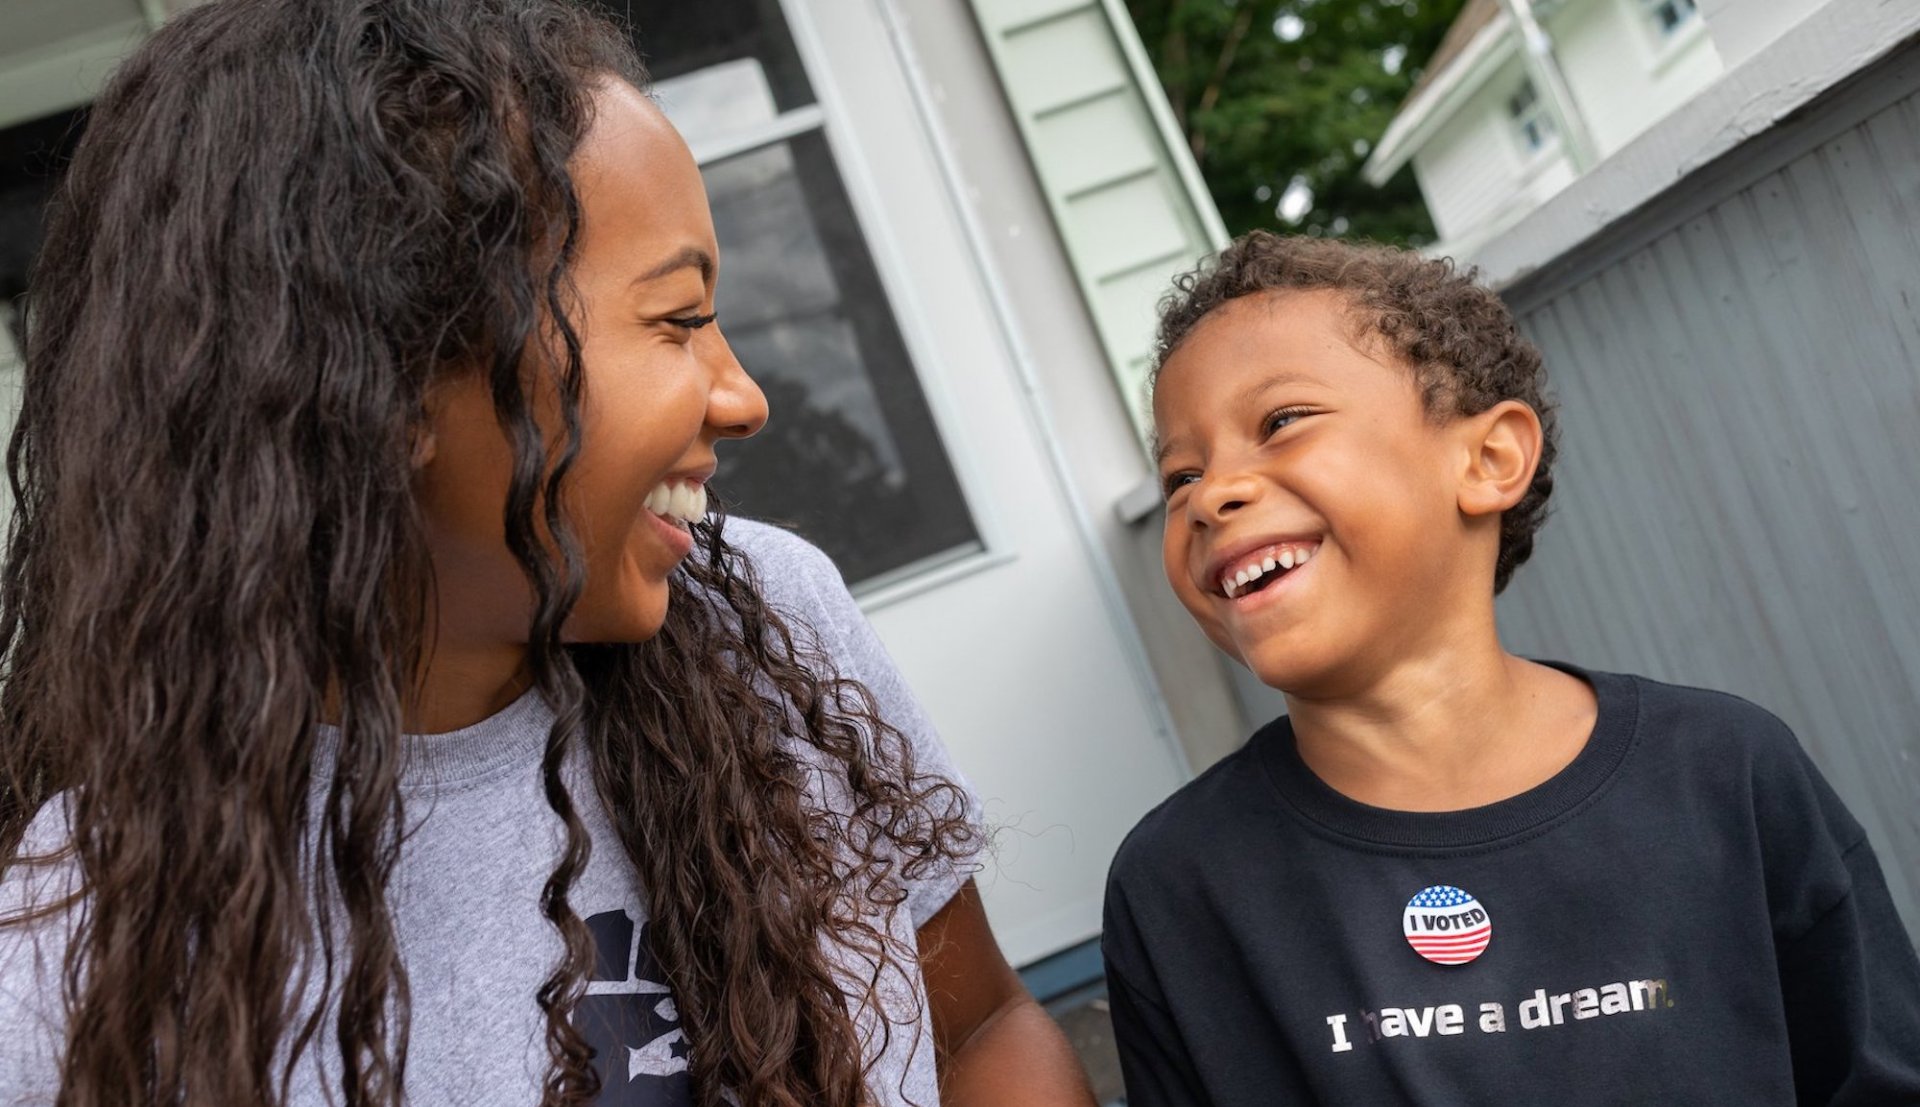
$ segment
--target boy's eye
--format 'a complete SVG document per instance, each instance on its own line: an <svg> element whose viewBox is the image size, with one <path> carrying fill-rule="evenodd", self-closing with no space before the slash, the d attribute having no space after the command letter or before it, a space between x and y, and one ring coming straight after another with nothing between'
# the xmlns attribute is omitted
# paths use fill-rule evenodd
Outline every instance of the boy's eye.
<svg viewBox="0 0 1920 1107"><path fill-rule="evenodd" d="M1268 414L1263 421L1261 431L1262 437L1268 437L1313 412L1309 409L1298 407L1290 407L1276 410Z"/></svg>
<svg viewBox="0 0 1920 1107"><path fill-rule="evenodd" d="M1163 479L1162 484L1163 494L1165 498L1169 499L1182 487L1197 480L1199 475L1191 471L1181 471L1170 474Z"/></svg>

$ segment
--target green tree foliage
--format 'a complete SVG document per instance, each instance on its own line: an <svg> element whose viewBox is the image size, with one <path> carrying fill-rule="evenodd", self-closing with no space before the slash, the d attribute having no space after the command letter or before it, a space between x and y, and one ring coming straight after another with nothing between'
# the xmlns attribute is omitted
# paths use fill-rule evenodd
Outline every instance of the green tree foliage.
<svg viewBox="0 0 1920 1107"><path fill-rule="evenodd" d="M1234 234L1261 227L1420 245L1435 234L1410 170L1404 169L1380 189L1363 179L1360 168L1466 0L1126 0L1131 13L1227 227Z"/></svg>

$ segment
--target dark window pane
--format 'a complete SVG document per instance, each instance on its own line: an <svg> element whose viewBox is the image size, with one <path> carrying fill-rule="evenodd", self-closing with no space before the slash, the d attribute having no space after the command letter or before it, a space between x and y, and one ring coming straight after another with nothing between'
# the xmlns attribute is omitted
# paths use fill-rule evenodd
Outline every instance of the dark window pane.
<svg viewBox="0 0 1920 1107"><path fill-rule="evenodd" d="M788 523L826 550L853 584L872 583L893 571L980 547L979 539L823 136L816 131L704 167L722 251L717 309L728 340L767 394L773 415L761 435L723 448L716 490L739 513Z"/></svg>
<svg viewBox="0 0 1920 1107"><path fill-rule="evenodd" d="M84 128L85 109L58 114L0 130L0 301L10 300L24 293L27 273L41 240L44 207Z"/></svg>
<svg viewBox="0 0 1920 1107"><path fill-rule="evenodd" d="M814 103L815 98L777 0L592 0L634 30L636 42L655 81L679 77L726 63L750 59L758 62L780 112Z"/></svg>

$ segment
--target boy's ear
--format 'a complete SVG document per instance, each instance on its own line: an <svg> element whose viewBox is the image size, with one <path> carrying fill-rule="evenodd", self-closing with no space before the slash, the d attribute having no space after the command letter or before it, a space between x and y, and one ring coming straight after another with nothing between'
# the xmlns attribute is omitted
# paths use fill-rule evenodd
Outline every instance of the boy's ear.
<svg viewBox="0 0 1920 1107"><path fill-rule="evenodd" d="M1517 400L1508 400L1461 421L1466 453L1458 497L1459 510L1470 517L1502 513L1518 503L1530 486L1542 450L1543 436L1540 419L1530 406Z"/></svg>

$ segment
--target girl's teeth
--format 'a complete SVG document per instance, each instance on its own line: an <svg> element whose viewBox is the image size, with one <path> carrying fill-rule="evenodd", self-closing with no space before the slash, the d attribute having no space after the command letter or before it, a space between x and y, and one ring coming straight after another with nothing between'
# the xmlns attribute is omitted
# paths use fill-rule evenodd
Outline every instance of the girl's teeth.
<svg viewBox="0 0 1920 1107"><path fill-rule="evenodd" d="M704 485L687 483L671 484L662 482L649 493L644 502L645 509L656 514L691 524L700 521L707 512L707 495Z"/></svg>
<svg viewBox="0 0 1920 1107"><path fill-rule="evenodd" d="M1279 564L1284 569L1291 569L1295 563L1295 557L1294 552L1290 551L1283 551L1279 557Z"/></svg>

